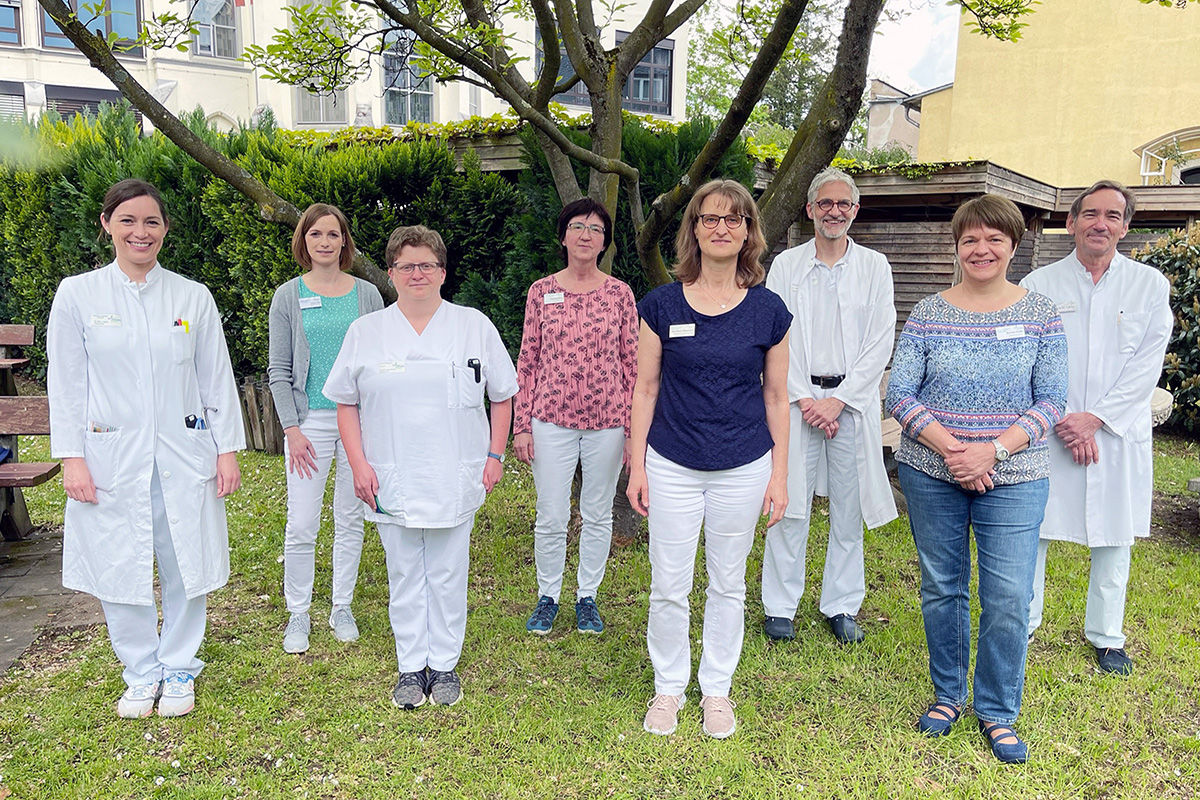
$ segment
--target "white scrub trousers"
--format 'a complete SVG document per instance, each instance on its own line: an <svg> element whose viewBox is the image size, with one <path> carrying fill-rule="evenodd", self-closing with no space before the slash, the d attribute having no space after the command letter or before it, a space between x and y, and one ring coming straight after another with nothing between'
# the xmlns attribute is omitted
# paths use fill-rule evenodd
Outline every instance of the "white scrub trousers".
<svg viewBox="0 0 1200 800"><path fill-rule="evenodd" d="M625 438L623 429L575 430L534 419L531 424L534 447L532 470L537 496L534 547L539 593L559 602L565 565L572 485L576 464L581 462L583 479L580 495L580 511L582 526L580 531L576 599L595 597L604 576L612 538L612 507L624 449Z"/></svg>
<svg viewBox="0 0 1200 800"><path fill-rule="evenodd" d="M311 604L315 575L315 545L320 525L326 483L335 454L337 462L333 503L334 534L332 560L332 604L349 606L353 600L363 545L365 505L354 494L352 472L337 430L336 409L313 409L299 427L315 449L316 471L307 478L292 470L287 473L288 500L284 547L284 593L288 612L295 614L308 612ZM285 442L284 465L289 463L288 449Z"/></svg>
<svg viewBox="0 0 1200 800"><path fill-rule="evenodd" d="M395 639L399 673L416 672L428 667L442 672L454 669L460 657L465 635L470 536L473 518L453 528L413 528L387 523L376 523L385 552L390 592L389 615Z"/></svg>
<svg viewBox="0 0 1200 800"><path fill-rule="evenodd" d="M703 524L708 582L703 624L703 647L697 677L704 696L727 697L740 655L743 641L746 561L754 541L754 535L772 465L770 452L747 465L725 470L705 471L690 469L668 460L649 447L645 458L649 495L649 550L652 573L647 643L655 674L655 693L674 696L685 693L690 677L689 595L693 584L697 548Z"/></svg>
<svg viewBox="0 0 1200 800"><path fill-rule="evenodd" d="M122 676L127 686L157 683L173 673L182 672L198 675L205 663L196 657L204 636L206 625L206 595L188 599L174 550L156 463L151 488L153 543L161 591L162 609L161 636L158 627L158 610L155 605L142 605L102 602L112 647L124 667Z"/></svg>
<svg viewBox="0 0 1200 800"><path fill-rule="evenodd" d="M1096 648L1124 649L1123 621L1131 556L1131 546L1090 547L1091 563L1084 626L1085 638ZM1045 567L1050 540L1042 539L1039 544L1027 632L1032 636L1042 622L1044 606Z"/></svg>
<svg viewBox="0 0 1200 800"><path fill-rule="evenodd" d="M853 413L846 409L838 416L839 432L833 439L826 439L823 433L815 429L808 435L805 463L809 490L803 518L785 517L767 531L762 574L762 597L765 615L793 619L805 587L806 573L805 561L810 528L813 491L817 481L817 470L823 449L828 471L829 511L829 537L824 568L819 609L824 616L833 617L842 614L858 615L865 593L864 554L864 532L858 481L855 420ZM805 424L795 408L792 417L792 426ZM802 498L790 498L797 506Z"/></svg>

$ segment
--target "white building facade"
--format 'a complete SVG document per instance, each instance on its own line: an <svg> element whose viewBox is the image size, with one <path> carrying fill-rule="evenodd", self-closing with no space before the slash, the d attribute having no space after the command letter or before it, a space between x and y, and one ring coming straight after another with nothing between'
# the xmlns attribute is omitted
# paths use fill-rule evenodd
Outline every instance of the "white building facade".
<svg viewBox="0 0 1200 800"><path fill-rule="evenodd" d="M351 125L400 126L410 121L443 123L502 112L508 105L477 85L455 82L440 85L417 72L404 46L374 63L370 76L340 92L322 96L271 81L240 58L246 44L268 45L276 30L289 24L285 4L294 0L200 0L217 7L210 22L201 26L184 53L177 49L133 51L118 56L124 67L175 115L202 107L210 121L223 130L252 119L256 111L269 107L281 127L331 130ZM0 0L0 114L34 118L51 107L63 115L96 109L100 102L119 100L119 93L72 45L35 0ZM652 49L633 72L625 88L625 108L676 122L685 119L687 25ZM105 0L108 14L88 25L132 40L144 20L169 10L182 16L182 0ZM522 69L530 80L532 67L541 63L533 20L510 17L506 23L510 51L526 60ZM642 16L650 0L637 0L617 10L603 32L605 46L611 47L624 38ZM575 91L555 98L577 112L590 111L586 93L579 84ZM86 21L90 0L67 0Z"/></svg>

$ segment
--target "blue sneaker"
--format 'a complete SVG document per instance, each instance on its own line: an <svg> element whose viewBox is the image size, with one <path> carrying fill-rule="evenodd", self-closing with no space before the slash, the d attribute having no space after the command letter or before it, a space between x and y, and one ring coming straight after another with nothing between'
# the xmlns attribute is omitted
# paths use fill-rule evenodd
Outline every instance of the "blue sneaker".
<svg viewBox="0 0 1200 800"><path fill-rule="evenodd" d="M589 634L601 634L604 629L604 625L593 597L585 597L577 601L575 608L578 632Z"/></svg>
<svg viewBox="0 0 1200 800"><path fill-rule="evenodd" d="M527 631L539 635L545 635L551 632L553 624L559 610L559 604L554 602L549 596L542 596L528 621L526 627Z"/></svg>

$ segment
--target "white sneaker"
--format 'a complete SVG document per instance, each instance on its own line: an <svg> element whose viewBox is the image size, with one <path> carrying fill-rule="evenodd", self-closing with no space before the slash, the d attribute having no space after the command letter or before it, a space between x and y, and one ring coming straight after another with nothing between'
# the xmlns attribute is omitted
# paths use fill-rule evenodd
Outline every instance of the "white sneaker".
<svg viewBox="0 0 1200 800"><path fill-rule="evenodd" d="M307 612L291 614L283 639L283 648L286 653L297 654L306 652L309 648L309 635L311 626L309 614Z"/></svg>
<svg viewBox="0 0 1200 800"><path fill-rule="evenodd" d="M353 642L359 638L359 630L349 605L334 605L329 620L329 624L333 631L335 638L343 642Z"/></svg>
<svg viewBox="0 0 1200 800"><path fill-rule="evenodd" d="M152 714L155 703L162 691L162 682L129 686L117 703L117 716L126 719L135 719L144 718Z"/></svg>
<svg viewBox="0 0 1200 800"><path fill-rule="evenodd" d="M164 681L160 700L158 706L158 714L163 717L173 717L185 715L194 709L194 676L189 673L177 672L168 676Z"/></svg>

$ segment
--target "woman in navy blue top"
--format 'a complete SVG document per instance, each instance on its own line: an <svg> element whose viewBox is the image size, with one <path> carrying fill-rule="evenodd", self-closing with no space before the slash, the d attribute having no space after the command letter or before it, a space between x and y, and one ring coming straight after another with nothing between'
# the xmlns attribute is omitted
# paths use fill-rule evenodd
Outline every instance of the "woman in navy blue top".
<svg viewBox="0 0 1200 800"><path fill-rule="evenodd" d="M700 187L685 211L677 239L676 282L651 291L641 302L637 377L631 417L632 459L627 493L634 508L649 518L652 579L647 640L655 675L655 694L644 721L645 731L666 736L674 731L690 678L689 601L700 530L704 527L708 580L701 661L698 671L705 733L723 739L736 730L729 687L740 656L743 635L746 562L760 511L776 523L786 508L788 425L786 374L788 364L787 333L792 318L781 299L761 285L765 274L759 260L766 248L755 202L738 182L717 180Z"/></svg>

